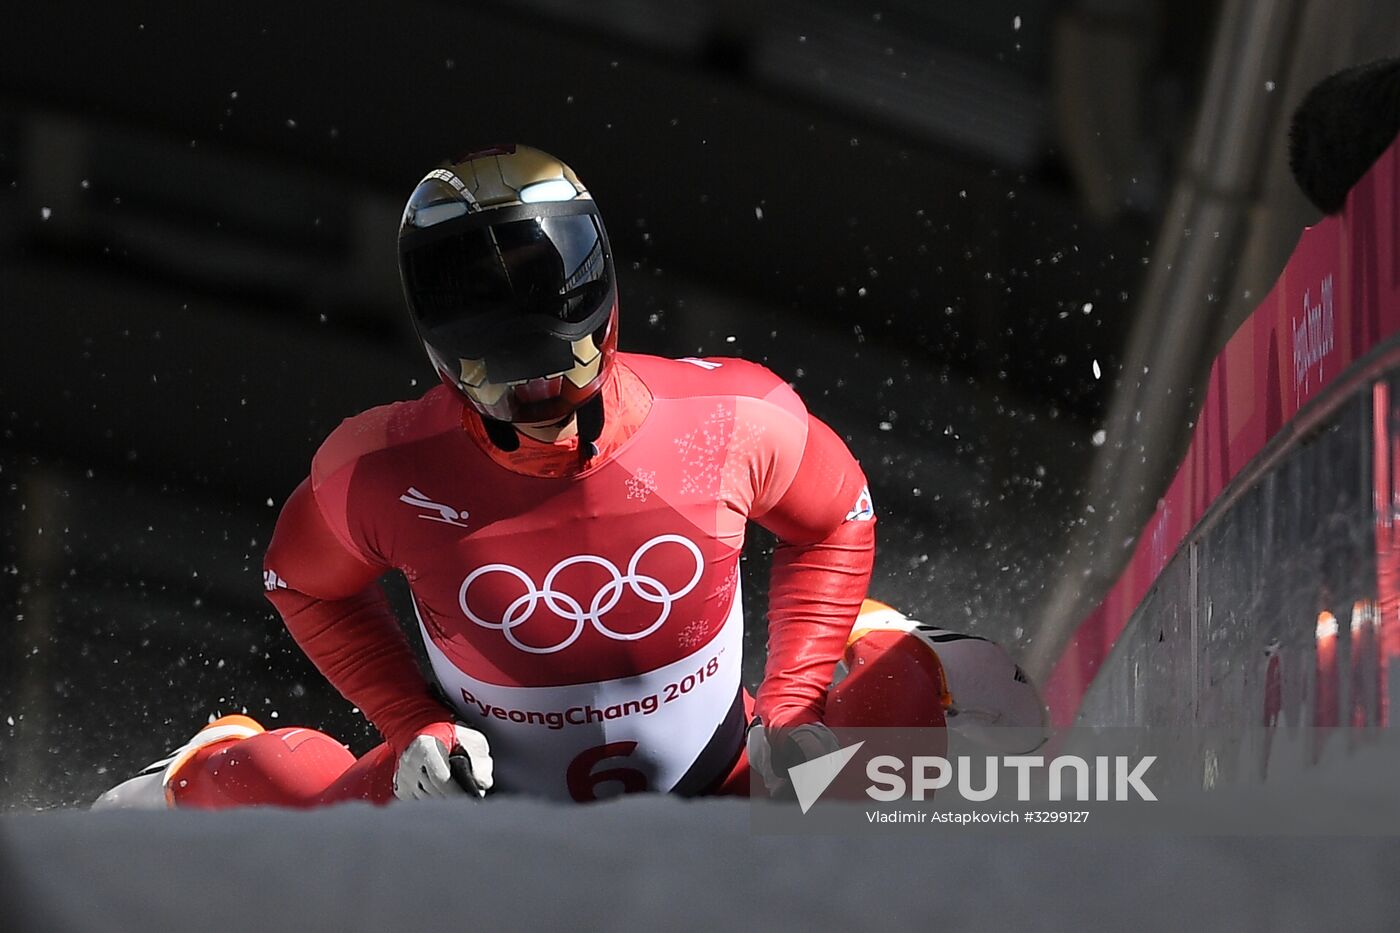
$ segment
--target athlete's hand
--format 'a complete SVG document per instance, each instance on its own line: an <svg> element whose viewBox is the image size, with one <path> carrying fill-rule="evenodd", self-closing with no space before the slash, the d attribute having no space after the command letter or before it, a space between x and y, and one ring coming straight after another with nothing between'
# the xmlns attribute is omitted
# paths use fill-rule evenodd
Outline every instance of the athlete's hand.
<svg viewBox="0 0 1400 933"><path fill-rule="evenodd" d="M487 739L482 733L459 724L443 723L425 729L413 739L399 758L393 780L394 793L399 800L415 800L458 797L473 794L483 796L493 786L493 764ZM475 792L454 778L450 758L456 755L464 755L470 764L471 782L476 785Z"/></svg>
<svg viewBox="0 0 1400 933"><path fill-rule="evenodd" d="M821 723L807 723L792 727L769 730L759 721L748 730L747 745L750 765L759 772L770 795L775 798L791 796L788 768L839 750L841 744L831 730Z"/></svg>

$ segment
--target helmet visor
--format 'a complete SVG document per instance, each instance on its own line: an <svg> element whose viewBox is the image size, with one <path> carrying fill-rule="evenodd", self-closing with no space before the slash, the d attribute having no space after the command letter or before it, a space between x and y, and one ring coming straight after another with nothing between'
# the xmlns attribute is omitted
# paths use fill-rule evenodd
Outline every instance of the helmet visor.
<svg viewBox="0 0 1400 933"><path fill-rule="evenodd" d="M535 217L480 226L455 226L439 235L407 246L401 251L401 267L406 293L420 324L430 330L483 318L504 315L537 315L572 324L583 322L611 298L612 276L606 241L597 217L589 212Z"/></svg>

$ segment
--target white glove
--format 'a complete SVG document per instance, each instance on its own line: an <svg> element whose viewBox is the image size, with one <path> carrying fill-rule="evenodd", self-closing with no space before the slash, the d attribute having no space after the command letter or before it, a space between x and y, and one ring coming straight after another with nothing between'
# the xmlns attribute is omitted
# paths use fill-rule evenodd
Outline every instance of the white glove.
<svg viewBox="0 0 1400 933"><path fill-rule="evenodd" d="M401 800L418 800L464 796L471 793L453 778L448 758L455 750L464 753L469 759L473 778L482 796L493 786L493 764L487 739L481 732L456 723L454 727L455 746L450 750L439 740L428 734L416 736L399 758L393 780L394 795Z"/></svg>
<svg viewBox="0 0 1400 933"><path fill-rule="evenodd" d="M790 767L839 750L841 744L828 727L819 723L808 723L791 728L778 730L776 738L777 749L773 747L763 724L759 721L750 728L747 735L747 744L750 766L758 771L770 795L775 797L785 794L789 785L787 772Z"/></svg>

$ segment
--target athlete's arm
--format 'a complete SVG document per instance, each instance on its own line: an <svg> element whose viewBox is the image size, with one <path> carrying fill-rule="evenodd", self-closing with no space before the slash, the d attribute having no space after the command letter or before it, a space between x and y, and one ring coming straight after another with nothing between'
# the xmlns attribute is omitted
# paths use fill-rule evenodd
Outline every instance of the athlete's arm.
<svg viewBox="0 0 1400 933"><path fill-rule="evenodd" d="M784 491L769 508L750 516L780 537L774 556L770 584L768 654L764 678L756 694L756 712L770 731L822 721L827 689L867 590L874 562L874 520L863 472L841 439L818 419L806 415L806 430L799 449L777 450L776 457L801 458ZM791 436L789 432L775 431L776 437Z"/></svg>
<svg viewBox="0 0 1400 933"><path fill-rule="evenodd" d="M430 734L452 748L454 714L433 697L407 641L377 580L387 569L349 550L330 528L308 480L296 488L281 512L264 562L269 596L297 644L338 691L362 710L397 754L403 752L418 735Z"/></svg>

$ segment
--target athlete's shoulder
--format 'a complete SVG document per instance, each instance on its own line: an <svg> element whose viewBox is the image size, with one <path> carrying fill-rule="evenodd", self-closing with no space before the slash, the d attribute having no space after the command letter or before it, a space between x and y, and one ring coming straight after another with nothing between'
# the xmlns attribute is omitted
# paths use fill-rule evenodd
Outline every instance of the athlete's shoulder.
<svg viewBox="0 0 1400 933"><path fill-rule="evenodd" d="M418 399L399 401L375 407L345 419L324 440L313 459L312 472L313 485L319 485L324 479L364 458L449 431L460 424L460 405L445 386L437 385Z"/></svg>
<svg viewBox="0 0 1400 933"><path fill-rule="evenodd" d="M722 396L774 400L787 407L797 398L790 385L778 375L761 364L739 358L725 357L689 357L674 359L637 354L619 354L619 358L640 377L655 397L668 398Z"/></svg>

